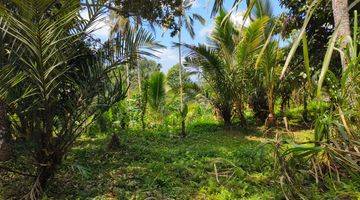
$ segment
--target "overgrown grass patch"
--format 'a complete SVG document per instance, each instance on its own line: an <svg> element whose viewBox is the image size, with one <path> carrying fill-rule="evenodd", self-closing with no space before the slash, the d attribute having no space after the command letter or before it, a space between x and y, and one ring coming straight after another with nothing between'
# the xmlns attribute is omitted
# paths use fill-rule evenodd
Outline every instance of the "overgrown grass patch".
<svg viewBox="0 0 360 200"><path fill-rule="evenodd" d="M222 199L251 198L255 193L263 194L267 197L276 197L280 192L272 178L272 159L268 148L262 147L259 141L248 140L245 136L251 135L251 133L236 131L225 131L215 124L198 124L191 127L189 131L190 135L184 139L180 139L170 134L160 133L150 133L142 134L138 132L124 133L120 135L122 146L120 150L112 152L105 150L109 138L105 135L101 135L97 138L83 137L79 143L80 146L76 147L67 158L53 185L47 192L49 197L92 199L144 199L151 197L158 199L192 199L196 198L211 199ZM255 132L254 137L258 137Z"/></svg>

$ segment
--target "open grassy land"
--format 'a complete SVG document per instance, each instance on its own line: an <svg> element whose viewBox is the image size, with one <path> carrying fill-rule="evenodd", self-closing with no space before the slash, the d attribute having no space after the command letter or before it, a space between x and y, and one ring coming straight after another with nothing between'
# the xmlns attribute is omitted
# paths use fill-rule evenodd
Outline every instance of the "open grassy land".
<svg viewBox="0 0 360 200"><path fill-rule="evenodd" d="M284 199L277 176L274 172L274 159L272 151L271 138L268 133L265 138L262 132L256 129L242 130L225 130L215 124L199 124L191 127L189 137L180 140L175 133L163 132L134 132L121 134L121 149L114 151L107 151L107 145L110 135L96 134L96 137L83 136L66 160L55 179L46 192L46 199L205 199ZM0 195L3 199L16 198L20 196L18 185L25 180L11 173L7 173L7 175L2 177ZM356 186L341 190L343 194L335 194L330 191L325 194L321 194L314 190L311 196L315 199L324 199L337 197L345 199L356 199ZM291 134L298 141L305 141L311 139L311 131L299 131Z"/></svg>
<svg viewBox="0 0 360 200"><path fill-rule="evenodd" d="M223 199L246 198L253 199L266 198L278 198L282 196L272 176L272 161L267 148L261 146L262 137L260 133L249 131L225 131L215 125L193 127L190 137L183 140L178 139L177 136L166 133L130 133L122 136L122 148L118 151L109 152L105 149L109 138L105 135L94 138L86 137L81 139L79 147L74 149L65 161L67 168L63 168L48 192L48 196L57 199L140 199ZM4 197L14 196L9 190L3 192ZM5 187L16 186L14 185L5 185Z"/></svg>

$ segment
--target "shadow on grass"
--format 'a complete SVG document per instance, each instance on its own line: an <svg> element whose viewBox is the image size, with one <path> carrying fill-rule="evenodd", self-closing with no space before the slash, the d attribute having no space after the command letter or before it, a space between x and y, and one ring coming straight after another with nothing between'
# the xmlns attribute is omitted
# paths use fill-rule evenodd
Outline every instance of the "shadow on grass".
<svg viewBox="0 0 360 200"><path fill-rule="evenodd" d="M116 152L107 152L105 148L107 139L83 139L81 146L75 149L66 161L65 166L77 165L82 166L85 170L63 167L54 185L48 192L49 196L62 196L66 198L73 198L77 197L86 198L105 198L126 199L130 198L141 199L152 197L158 199L170 198L183 199L190 199L200 193L205 194L199 190L206 188L208 195L217 192L216 188L220 185L229 189L243 187L245 183L238 185L245 181L250 191L234 192L235 196L245 196L254 191L265 190L274 191L267 187L270 183L252 182L247 183L246 178L254 174L262 174L268 178L271 173L271 159L267 154L268 149L259 150L260 142L248 140L244 137L252 132L244 132L237 130L225 131L219 126L215 124L199 124L189 129L189 136L182 140L170 137L161 136L154 141L136 134L122 136L122 149ZM214 174L214 165L216 164L218 173L221 173L221 179Z"/></svg>
<svg viewBox="0 0 360 200"><path fill-rule="evenodd" d="M189 134L187 138L181 140L164 134L160 136L148 134L144 136L140 133L130 133L120 135L122 145L120 151L110 152L105 149L108 141L108 137L89 138L85 137L80 140L77 145L66 158L61 168L46 192L50 199L143 199L151 197L157 199L187 199L202 198L207 199L220 197L215 195L228 195L235 198L242 198L256 195L266 194L266 198L275 196L278 191L272 178L272 160L268 147L260 147L261 142L247 139L249 135L256 137L262 135L258 129L237 129L225 130L220 126L214 123L193 125L188 128Z"/></svg>

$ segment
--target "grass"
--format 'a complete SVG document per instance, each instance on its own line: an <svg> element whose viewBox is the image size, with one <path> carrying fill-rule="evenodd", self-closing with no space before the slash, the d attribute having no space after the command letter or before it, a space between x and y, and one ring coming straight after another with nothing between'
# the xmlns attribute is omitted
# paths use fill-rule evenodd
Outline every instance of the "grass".
<svg viewBox="0 0 360 200"><path fill-rule="evenodd" d="M189 128L189 136L184 139L179 139L175 131L133 131L126 133L119 133L121 140L121 148L115 151L107 151L107 144L110 138L110 134L91 134L81 137L74 148L66 158L61 168L47 190L45 199L182 199L218 200L247 199L284 199L278 180L274 171L274 160L270 145L266 145L273 135L264 134L258 128L248 129L224 130L216 124L208 123L196 123ZM8 173L0 179L0 199L15 199L21 196L21 191L29 191L26 187L18 189L18 185L24 185L24 178ZM299 131L289 134L298 142L306 141L312 138L312 131ZM314 199L322 199L320 194L314 190ZM343 189L340 191L351 191L355 186L347 190ZM337 196L330 191L329 196Z"/></svg>
<svg viewBox="0 0 360 200"><path fill-rule="evenodd" d="M47 192L48 196L64 199L177 199L237 199L241 198L252 199L268 199L281 198L282 196L272 175L272 159L267 152L268 148L262 147L260 140L248 139L261 137L259 132L247 131L225 131L215 125L208 124L191 128L189 137L183 140L178 139L176 135L164 133L149 133L133 132L122 135L122 146L119 151L109 152L105 149L108 141L108 136L104 135L95 138L83 137L77 146L68 157L64 166L71 166L62 168L51 188Z"/></svg>

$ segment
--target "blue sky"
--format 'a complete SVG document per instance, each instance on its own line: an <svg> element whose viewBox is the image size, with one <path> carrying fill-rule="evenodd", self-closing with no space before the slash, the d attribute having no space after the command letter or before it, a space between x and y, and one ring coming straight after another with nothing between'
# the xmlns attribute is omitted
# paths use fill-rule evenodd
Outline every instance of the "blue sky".
<svg viewBox="0 0 360 200"><path fill-rule="evenodd" d="M213 25L213 20L210 15L211 15L213 0L196 0L190 12L194 12L199 14L206 19L206 24L202 26L199 22L195 24L195 31L196 35L194 39L191 38L189 34L184 30L182 35L184 43L192 44L205 43L207 37L211 32ZM167 72L169 68L178 63L178 53L177 49L172 47L173 43L178 41L177 37L172 38L169 31L164 33L164 31L160 28L156 28L155 34L158 41L162 44L168 48L162 50L162 52L156 55L161 58L157 59L154 59L162 65L162 71ZM107 38L109 29L105 22L101 22L96 26L100 29L94 33L96 36L102 39ZM273 10L275 15L279 15L283 10L280 8L278 0L271 0L272 2ZM240 6L236 16L233 17L241 20L241 14L239 14L245 10L245 5L243 2ZM225 9L229 10L232 6L233 0L225 0Z"/></svg>

